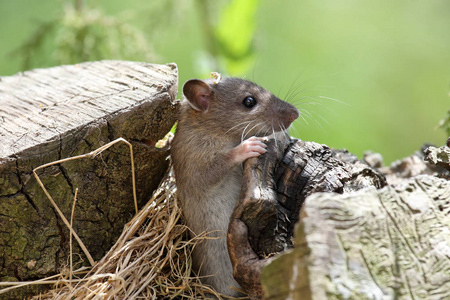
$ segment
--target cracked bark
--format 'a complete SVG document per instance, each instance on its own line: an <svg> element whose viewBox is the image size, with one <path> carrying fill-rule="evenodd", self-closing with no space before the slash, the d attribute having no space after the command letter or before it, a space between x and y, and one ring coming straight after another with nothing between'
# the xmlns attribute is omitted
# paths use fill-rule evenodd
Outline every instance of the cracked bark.
<svg viewBox="0 0 450 300"><path fill-rule="evenodd" d="M271 258L275 254L293 247L292 240L295 225L299 219L300 210L306 198L313 193L324 192L331 192L338 193L349 192L369 186L380 188L386 184L385 178L381 173L371 169L368 165L358 161L355 156L345 151L335 150L320 144L295 140L287 142L276 142L272 140L267 143L268 152L260 157L247 160L244 166L244 175L241 193L230 221L227 240L231 259L234 269L234 277L246 291L252 299L260 299L263 295L260 279L262 268Z"/></svg>
<svg viewBox="0 0 450 300"><path fill-rule="evenodd" d="M16 156L15 158L15 165L16 169L15 169L18 181L21 188L20 189L20 193L24 195L30 205L35 209L38 214L39 212L38 208L36 205L33 201L29 194L26 193L25 189L25 185L21 178L19 174L18 161Z"/></svg>
<svg viewBox="0 0 450 300"><path fill-rule="evenodd" d="M70 187L73 195L75 195L75 190L73 185L67 172L61 164L56 165L58 166L60 171L67 183Z"/></svg>
<svg viewBox="0 0 450 300"><path fill-rule="evenodd" d="M67 262L69 248L68 241L69 232L55 214L49 201L32 175L32 170L45 163L90 152L115 139L123 137L133 144L138 204L144 204L157 186L167 167L167 149L158 149L138 141L158 141L171 129L177 117L178 103L174 102L177 93L178 77L176 65L154 65L143 63L119 61L101 61L29 71L22 74L1 78L0 87L0 170L0 228L5 229L0 232L0 280L35 279L54 274ZM75 210L74 227L95 259L100 259L119 236L125 223L134 216L129 147L119 143L95 158L65 162L39 171L39 176L66 217L70 217L75 188L79 188L77 205ZM9 293L0 299L23 299L25 294ZM73 253L82 253L75 241ZM26 264L31 260L36 260L35 266L30 268ZM134 88L125 88L120 82L128 84Z"/></svg>
<svg viewBox="0 0 450 300"><path fill-rule="evenodd" d="M414 155L392 164L390 168L372 168L347 152L336 150L311 142L291 142L287 152L281 151L272 144L267 145L269 150L265 155L246 162L244 168L244 182L240 198L232 215L228 235L228 245L236 279L246 289L251 299L335 299L408 299L412 298L445 299L450 297L450 262L443 254L450 251L448 228L450 221L450 182L449 147L441 147L435 158L426 158L436 164L424 161L424 155ZM300 206L302 210L297 226L292 226ZM295 247L291 244L292 234Z"/></svg>

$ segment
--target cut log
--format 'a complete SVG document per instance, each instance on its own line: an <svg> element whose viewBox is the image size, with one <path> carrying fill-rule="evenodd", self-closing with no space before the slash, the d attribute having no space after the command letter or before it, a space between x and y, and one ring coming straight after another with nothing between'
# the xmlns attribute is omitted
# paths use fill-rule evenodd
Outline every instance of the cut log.
<svg viewBox="0 0 450 300"><path fill-rule="evenodd" d="M369 186L380 188L386 184L384 176L364 163L357 160L356 156L345 151L335 150L321 144L293 140L286 143L270 140L268 144L268 150L265 155L249 160L245 163L243 184L240 197L237 203L230 222L228 234L228 246L236 280L243 286L251 298L258 298L262 297L260 278L261 267L265 264L270 256L287 249L292 248L292 238L295 224L298 220L300 209L307 196L319 192L332 192L336 193L351 192Z"/></svg>
<svg viewBox="0 0 450 300"><path fill-rule="evenodd" d="M424 155L419 153L395 163L389 168L374 169L346 151L335 150L312 142L293 141L275 144L268 142L268 152L264 155L247 161L244 166L244 179L240 197L231 218L228 234L228 244L235 277L252 299L325 299L329 297L337 299L389 299L397 295L401 298L429 296L438 299L449 297L450 265L446 257L450 251L450 235L448 230L450 205L450 172L447 168L449 147L431 148L427 151L429 161L436 161L436 165L424 161ZM294 225L298 220L301 206L300 222L295 231L295 248L291 250ZM381 166L375 154L365 158L374 165ZM284 253L274 260L273 255L279 252ZM420 260L422 252L426 256L425 261ZM445 288L439 287L445 283Z"/></svg>
<svg viewBox="0 0 450 300"><path fill-rule="evenodd" d="M176 121L179 105L175 102L178 86L178 75L176 64L160 65L121 61L101 61L29 71L0 79L0 280L24 280L39 278L57 273L68 264L69 235L66 227L32 175L32 170L40 165L61 159L87 153L121 136L133 144L138 204L143 205L157 186L167 167L168 150L155 148L155 143L164 137ZM66 218L70 218L75 189L79 189L74 216L74 228L94 258L98 260L108 251L122 231L124 224L130 220L135 212L133 201L129 147L118 143L95 158L70 161L49 167L38 173L40 177ZM74 256L77 267L85 257L74 241Z"/></svg>
<svg viewBox="0 0 450 300"><path fill-rule="evenodd" d="M450 299L450 230L450 181L427 175L420 175L414 178L407 179L397 186L387 186L380 190L369 188L355 193L340 195L325 193L314 194L307 198L304 204L305 216L297 227L295 235L295 248L271 261L264 269L261 277L266 299L446 299Z"/></svg>

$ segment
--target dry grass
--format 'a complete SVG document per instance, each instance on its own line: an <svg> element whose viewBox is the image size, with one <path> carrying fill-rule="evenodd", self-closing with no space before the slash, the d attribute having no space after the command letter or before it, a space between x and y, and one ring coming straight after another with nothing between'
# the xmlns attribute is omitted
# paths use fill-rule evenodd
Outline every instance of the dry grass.
<svg viewBox="0 0 450 300"><path fill-rule="evenodd" d="M155 299L202 299L211 294L220 299L229 298L219 294L210 287L203 285L198 277L192 276L191 268L192 264L191 255L193 247L204 239L208 238L206 233L194 238L189 238L189 230L184 224L181 218L181 209L177 200L175 180L171 172L168 172L158 188L148 202L125 227L121 235L115 244L105 256L96 264L87 249L72 227L76 196L75 196L70 223L56 205L37 175L36 170L61 162L57 161L39 167L34 170L34 175L49 199L70 231L70 244L73 235L80 245L91 264L90 268L84 267L73 272L72 259L72 251L70 255L70 266L59 274L46 278L29 282L2 282L1 286L11 286L0 290L0 294L23 286L41 284L53 284L53 288L45 294L37 295L33 299ZM125 140L120 138L90 153L66 159L64 161L89 157L94 157L118 142L123 142L129 145L132 165L133 193L136 208L136 199L132 145Z"/></svg>
<svg viewBox="0 0 450 300"><path fill-rule="evenodd" d="M53 289L46 294L34 297L34 299L171 299L203 299L207 293L212 293L219 297L212 289L201 284L199 278L191 276L191 249L205 236L192 239L187 238L187 228L180 219L181 211L176 198L176 188L174 179L169 173L154 194L152 198L126 226L119 239L102 260L93 266L89 273L77 280L66 280L67 276L62 276Z"/></svg>

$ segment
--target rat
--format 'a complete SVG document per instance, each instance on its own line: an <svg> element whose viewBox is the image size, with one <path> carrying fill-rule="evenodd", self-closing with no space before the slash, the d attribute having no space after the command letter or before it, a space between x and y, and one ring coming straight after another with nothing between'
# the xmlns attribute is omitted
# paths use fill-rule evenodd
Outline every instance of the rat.
<svg viewBox="0 0 450 300"><path fill-rule="evenodd" d="M193 268L201 278L202 283L212 286L219 293L231 296L243 296L237 290L241 289L233 277L233 271L226 242L226 236L231 215L240 193L243 175L242 163L249 158L258 156L266 152L266 136L282 132L287 137L287 129L299 115L298 110L292 105L280 99L267 90L250 81L232 77L226 77L222 79L192 79L186 82L183 87L184 98L182 102L176 133L171 143L171 154L178 195L182 207L184 220L194 236L207 232L209 238L202 241L195 246L192 253Z"/></svg>

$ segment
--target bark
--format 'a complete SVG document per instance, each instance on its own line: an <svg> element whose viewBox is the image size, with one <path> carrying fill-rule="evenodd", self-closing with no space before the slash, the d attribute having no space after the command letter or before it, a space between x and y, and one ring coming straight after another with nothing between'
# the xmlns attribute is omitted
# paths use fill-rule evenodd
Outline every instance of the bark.
<svg viewBox="0 0 450 300"><path fill-rule="evenodd" d="M416 152L412 155L403 159L395 161L388 167L380 167L379 170L385 175L387 180L390 185L401 184L403 181L416 176L423 175L428 175L450 180L450 149L448 146L444 146L437 148L432 146L424 145L421 150Z"/></svg>
<svg viewBox="0 0 450 300"><path fill-rule="evenodd" d="M447 256L450 252L448 223L450 225L450 181L427 175L419 175L395 186L387 186L380 190L368 188L355 193L340 195L317 193L307 198L304 207L306 215L297 226L295 237L295 248L275 259L264 268L261 281L264 287L265 297L271 299L448 299L450 295L450 262Z"/></svg>
<svg viewBox="0 0 450 300"><path fill-rule="evenodd" d="M244 167L244 179L242 191L232 216L228 234L228 245L236 279L253 299L324 299L328 297L335 299L379 299L396 295L403 297L437 294L447 296L442 288L434 291L408 286L429 280L425 274L428 267L435 268L436 282L430 285L435 288L449 278L447 269L437 270L437 264L446 262L440 255L450 249L447 243L438 242L449 238L444 229L445 215L448 211L450 195L449 181L437 177L448 178L449 171L424 161L422 155L416 155L393 164L391 168L373 168L380 165L379 155L365 156L367 162L359 161L354 155L311 142L292 141L288 143L269 144L268 151L264 156L247 161ZM419 261L417 249L421 249L431 257L428 265ZM430 217L433 211L442 211L442 216L432 218L422 229L416 227ZM417 278L404 277L416 270L422 271ZM439 227L437 235L426 235L433 226ZM438 244L444 248L441 254L431 249ZM412 261L416 263L413 270L404 266ZM389 258L387 272L383 262L385 256ZM442 153L446 153L447 149L440 149L440 161L444 160ZM387 280L384 276L388 271L392 273ZM378 247L387 248L384 252L377 251ZM283 252L275 260L273 254ZM292 249L293 234L296 248ZM402 266L395 265L400 259ZM383 279L386 286L379 285ZM402 284L390 284L398 281Z"/></svg>
<svg viewBox="0 0 450 300"><path fill-rule="evenodd" d="M155 143L169 131L177 118L178 104L174 102L177 93L178 77L176 64L156 65L143 63L119 61L101 61L29 71L0 79L0 280L26 280L40 278L59 272L68 263L69 235L67 229L32 175L32 169L46 163L90 152L121 136L133 144L138 204L143 205L157 186L167 167L168 150L154 148ZM135 213L132 191L129 147L123 144L117 144L94 159L75 160L49 167L38 174L66 217L70 218L75 189L79 189L74 216L74 228L94 258L98 260L108 251L122 231L124 224L130 220ZM75 264L87 263L83 253L74 241ZM14 296L7 295L8 300Z"/></svg>
<svg viewBox="0 0 450 300"><path fill-rule="evenodd" d="M331 192L340 193L353 191L369 186L380 188L386 184L384 176L364 163L358 161L355 156L345 151L335 150L321 144L294 140L286 143L272 140L268 144L268 151L265 155L250 160L245 163L243 185L240 197L231 218L228 235L228 245L236 279L246 290L252 298L259 298L263 295L260 283L260 274L262 266L269 260L272 255L292 247L292 238L295 225L299 218L300 209L307 196L319 192Z"/></svg>
<svg viewBox="0 0 450 300"><path fill-rule="evenodd" d="M447 142L447 146L443 146L439 148L437 148L433 146L431 146L425 149L424 153L425 155L424 159L432 165L434 165L438 168L442 168L450 172L450 137ZM442 173L444 172L439 172Z"/></svg>

